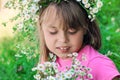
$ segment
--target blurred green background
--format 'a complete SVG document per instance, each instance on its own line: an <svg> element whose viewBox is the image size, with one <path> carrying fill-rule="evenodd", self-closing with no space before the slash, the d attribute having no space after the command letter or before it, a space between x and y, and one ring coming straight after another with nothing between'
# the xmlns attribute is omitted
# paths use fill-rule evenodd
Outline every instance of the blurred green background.
<svg viewBox="0 0 120 80"><path fill-rule="evenodd" d="M34 67L37 63L39 59L39 46L36 33L36 28L34 27L30 27L26 26L25 31L18 32L14 32L14 37L5 37L1 39L0 40L0 80L34 80L32 75L36 73L31 71L32 67ZM97 16L98 20L98 22L100 26L102 37L102 46L100 50L101 53L105 55L106 55L113 60L119 71L120 71L120 19L120 8L119 10L120 4L120 0L105 0L103 1L104 7L103 5L102 9ZM16 29L17 28L13 27L13 30L16 31ZM28 24L32 21L29 21L25 23Z"/></svg>

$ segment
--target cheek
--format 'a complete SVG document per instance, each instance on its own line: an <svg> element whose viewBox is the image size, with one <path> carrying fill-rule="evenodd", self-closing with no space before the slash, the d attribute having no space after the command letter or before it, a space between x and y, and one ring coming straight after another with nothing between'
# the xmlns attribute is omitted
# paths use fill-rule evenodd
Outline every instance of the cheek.
<svg viewBox="0 0 120 80"><path fill-rule="evenodd" d="M46 44L50 44L50 43L52 40L52 36L47 33L44 33L44 36Z"/></svg>
<svg viewBox="0 0 120 80"><path fill-rule="evenodd" d="M72 42L77 45L78 43L82 43L83 39L83 35L82 34L78 34L74 36L71 36L71 42Z"/></svg>
<svg viewBox="0 0 120 80"><path fill-rule="evenodd" d="M47 33L49 32L45 32L44 34L45 40L47 40L51 38L51 36Z"/></svg>
<svg viewBox="0 0 120 80"><path fill-rule="evenodd" d="M55 39L54 36L50 35L47 31L46 33L44 33L45 42L46 46L50 49L54 47L55 43Z"/></svg>
<svg viewBox="0 0 120 80"><path fill-rule="evenodd" d="M77 51L82 47L83 41L83 35L81 34L79 34L71 38L72 45L74 46L75 51Z"/></svg>

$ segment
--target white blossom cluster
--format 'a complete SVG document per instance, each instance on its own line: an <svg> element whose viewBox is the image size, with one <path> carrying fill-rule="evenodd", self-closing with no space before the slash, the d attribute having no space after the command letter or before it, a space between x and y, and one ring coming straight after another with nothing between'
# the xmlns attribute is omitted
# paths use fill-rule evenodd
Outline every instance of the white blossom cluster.
<svg viewBox="0 0 120 80"><path fill-rule="evenodd" d="M42 64L38 64L38 66L33 68L32 71L36 71L39 72L35 75L34 76L35 79L38 80L77 80L75 79L80 80L88 80L93 78L92 74L90 74L91 69L87 67L82 65L80 61L77 59L76 58L78 55L78 53L74 53L71 55L68 56L72 56L73 61L71 66L70 68L66 68L66 70L62 72L58 70L58 66L57 63L53 62L46 62Z"/></svg>
<svg viewBox="0 0 120 80"><path fill-rule="evenodd" d="M75 0L81 4L79 5L83 5L81 6L85 8L84 9L87 11L88 15L88 18L91 19L91 22L95 19L96 15L94 14L98 13L98 12L101 8L103 5L102 1L100 0Z"/></svg>
<svg viewBox="0 0 120 80"><path fill-rule="evenodd" d="M39 5L38 4L39 0L10 0L6 3L5 7L12 9L15 9L19 11L18 15L15 17L20 21L15 25L17 25L17 29L21 30L25 25L26 20L27 21L31 21L31 24L29 24L34 26L38 19L38 14L37 13L39 9Z"/></svg>
<svg viewBox="0 0 120 80"><path fill-rule="evenodd" d="M15 24L12 26L13 30L17 32L17 37L14 38L19 41L15 43L17 44L16 45L17 51L15 55L16 59L20 58L24 58L25 57L28 61L32 58L36 58L39 54L37 49L38 49L36 44L38 44L38 43L35 33L36 28L38 19L39 11L39 7L38 2L41 0L8 0L4 6L5 7L11 9L17 10L17 14L13 16L10 20L9 18L9 21L15 21ZM9 22L5 22L6 25Z"/></svg>

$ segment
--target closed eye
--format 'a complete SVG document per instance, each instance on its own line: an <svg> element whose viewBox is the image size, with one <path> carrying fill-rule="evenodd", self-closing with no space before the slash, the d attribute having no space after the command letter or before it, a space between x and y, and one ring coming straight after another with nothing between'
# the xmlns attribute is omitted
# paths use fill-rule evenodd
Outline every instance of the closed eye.
<svg viewBox="0 0 120 80"><path fill-rule="evenodd" d="M68 33L70 34L74 34L78 32L78 30L74 29L70 28L72 29L68 29Z"/></svg>
<svg viewBox="0 0 120 80"><path fill-rule="evenodd" d="M56 27L53 26L48 28L48 32L53 35L56 34L57 34L58 31L57 31Z"/></svg>
<svg viewBox="0 0 120 80"><path fill-rule="evenodd" d="M53 31L49 32L51 31L48 32L53 35L58 33L56 32L58 31L51 32Z"/></svg>

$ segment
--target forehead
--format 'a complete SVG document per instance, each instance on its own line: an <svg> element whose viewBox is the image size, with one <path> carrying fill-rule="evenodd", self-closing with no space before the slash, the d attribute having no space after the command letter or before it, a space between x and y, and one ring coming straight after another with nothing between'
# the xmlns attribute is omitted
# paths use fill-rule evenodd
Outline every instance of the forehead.
<svg viewBox="0 0 120 80"><path fill-rule="evenodd" d="M66 25L62 15L61 11L57 11L59 10L54 6L51 6L47 8L46 9L43 14L42 19L42 23L43 27L46 26L52 26L65 29L66 27L67 29L67 23Z"/></svg>

